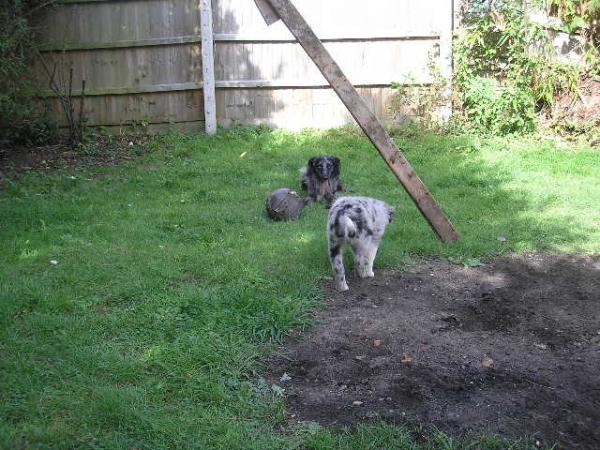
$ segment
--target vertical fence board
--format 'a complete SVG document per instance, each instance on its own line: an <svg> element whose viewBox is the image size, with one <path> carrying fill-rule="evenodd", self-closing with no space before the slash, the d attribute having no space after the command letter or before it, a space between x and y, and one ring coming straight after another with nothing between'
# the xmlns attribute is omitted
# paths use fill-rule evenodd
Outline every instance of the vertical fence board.
<svg viewBox="0 0 600 450"><path fill-rule="evenodd" d="M201 29L202 41L203 88L205 129L208 134L214 134L217 129L216 109L215 86L214 56L213 47L213 29L212 4L211 0L200 0Z"/></svg>
<svg viewBox="0 0 600 450"><path fill-rule="evenodd" d="M452 103L451 99L453 66L452 50L453 42L453 18L454 0L440 0L440 8L443 12L441 16L443 20L440 31L440 74L446 81L446 85L443 93L446 101L446 105L443 105L440 113L443 120L448 121L452 113Z"/></svg>

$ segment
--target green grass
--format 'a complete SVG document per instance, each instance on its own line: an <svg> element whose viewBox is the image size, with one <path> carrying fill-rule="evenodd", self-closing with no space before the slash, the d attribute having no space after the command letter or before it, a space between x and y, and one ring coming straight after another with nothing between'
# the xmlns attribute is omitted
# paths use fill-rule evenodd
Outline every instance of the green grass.
<svg viewBox="0 0 600 450"><path fill-rule="evenodd" d="M298 168L313 154L335 154L343 160L343 175L350 193L379 197L399 207L396 222L389 228L376 263L379 267L402 267L416 254L482 258L510 251L600 252L600 153L587 149L559 149L554 141L516 140L484 140L474 137L427 136L398 139L406 154L463 236L457 244L440 243L370 144L351 129L294 134L260 129L234 129L214 136L170 134L153 142L149 154L122 167L86 168L50 174L32 173L5 184L0 201L0 448L256 448L463 448L464 444L434 433L423 442L404 429L383 425L336 431L322 429L313 424L282 434L277 424L286 417L284 400L260 378L261 364L269 350L290 328L307 325L323 298L318 279L330 274L325 237L326 209L313 204L298 222L277 223L267 220L263 208L267 194L278 187L299 185ZM491 437L476 448L506 448L509 444Z"/></svg>

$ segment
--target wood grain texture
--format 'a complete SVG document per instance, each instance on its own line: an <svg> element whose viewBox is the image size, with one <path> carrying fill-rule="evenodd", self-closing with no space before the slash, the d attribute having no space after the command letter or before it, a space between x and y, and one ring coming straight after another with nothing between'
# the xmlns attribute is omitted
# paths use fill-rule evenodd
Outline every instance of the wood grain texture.
<svg viewBox="0 0 600 450"><path fill-rule="evenodd" d="M411 84L424 84L432 81L427 65L437 52L435 40L420 40L418 41L372 41L350 42L329 42L325 46L346 74L353 84L364 85L388 85L393 81L405 81ZM295 43L235 43L218 43L216 50L216 76L219 81L260 79L275 80L303 80L305 85L321 85L326 84L322 75L299 45ZM238 64L229 64L234 60Z"/></svg>
<svg viewBox="0 0 600 450"><path fill-rule="evenodd" d="M319 38L324 39L358 35L366 33L379 33L383 30L393 36L425 36L434 34L439 31L443 20L439 13L439 0L375 0L367 3L363 0L298 0L295 5L311 26ZM214 33L235 33L241 30L254 31L265 36L292 36L283 23L273 23L270 27L266 24L255 2L247 0L213 0L215 12Z"/></svg>
<svg viewBox="0 0 600 450"><path fill-rule="evenodd" d="M329 128L342 126L355 121L332 89L328 88L314 89L290 88L273 90L263 89L221 89L217 91L217 113L221 124L226 127L242 124L265 124L276 127L297 130L305 128ZM366 87L357 89L359 93L378 117L386 117L395 90L388 87ZM406 114L410 115L410 110L406 110Z"/></svg>
<svg viewBox="0 0 600 450"><path fill-rule="evenodd" d="M67 0L44 12L36 20L37 40L48 62L58 61L66 74L73 67L75 90L86 79L86 92L92 106L102 101L93 97L107 97L108 104L119 104L106 110L117 116L109 118L102 109L91 108L88 118L90 124L119 123L129 117L119 105L126 103L117 96L155 99L154 94L165 93L166 97L182 99L177 93L203 89L200 0ZM245 123L266 122L289 128L335 126L353 121L329 87L328 82L314 66L288 29L280 21L268 27L253 0L212 0L213 14L216 101L229 100L237 96L259 106L254 117L245 102L232 102L227 105L216 105L217 121L225 126L236 121ZM438 0L374 0L365 8L363 0L296 0L299 10L305 15L353 84L378 93L372 97L378 117L389 120L389 82L423 85L432 82L427 63L439 59L440 36L444 22ZM165 112L141 100L142 112L152 123L172 114L172 106L163 103ZM31 69L42 82L42 92L47 88L45 75L38 64ZM203 119L204 114L201 110L197 119Z"/></svg>
<svg viewBox="0 0 600 450"><path fill-rule="evenodd" d="M316 127L339 125L354 122L331 91L323 96L323 87L330 85L307 56L285 25L280 21L267 26L256 3L245 0L213 0L215 15L214 28L216 35L215 69L218 88L239 89L244 101L233 101L217 108L218 122L227 127L232 123L268 123L295 129L307 126ZM432 82L429 65L439 60L439 38L444 20L440 16L438 0L378 0L365 7L363 0L296 0L297 7L308 20L354 86L376 88L382 92L393 81L409 85L424 85ZM390 121L389 95L377 96L376 112L381 119ZM256 117L248 103L267 105L258 109L259 113ZM235 98L236 94L227 92L217 96L218 100ZM311 89L314 93L300 92L300 87ZM323 120L323 111L329 111L328 120ZM252 87L260 88L261 92L248 91ZM315 103L315 98L320 96L323 102Z"/></svg>
<svg viewBox="0 0 600 450"><path fill-rule="evenodd" d="M151 39L164 39L195 35L200 37L200 19L197 0L148 0L131 0L127 1L108 1L67 4L47 9L44 13L36 18L35 25L39 42L47 44L55 44L59 49L64 44L73 44L85 42L89 45L96 43L141 41Z"/></svg>
<svg viewBox="0 0 600 450"><path fill-rule="evenodd" d="M148 121L152 123L173 123L197 121L203 120L203 96L201 90L192 90L188 91L160 92L138 94L110 95L91 97L86 97L84 101L84 117L94 117L93 123L89 121L87 125L97 125L110 126L143 121ZM63 127L66 123L60 112L60 105L57 99L53 98L48 100L56 116L61 120L59 124ZM80 98L76 98L75 107L78 111Z"/></svg>

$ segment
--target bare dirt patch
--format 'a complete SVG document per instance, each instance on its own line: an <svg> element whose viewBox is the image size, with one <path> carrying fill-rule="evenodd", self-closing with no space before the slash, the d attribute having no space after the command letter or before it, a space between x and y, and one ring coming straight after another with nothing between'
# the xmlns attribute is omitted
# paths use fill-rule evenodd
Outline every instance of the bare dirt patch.
<svg viewBox="0 0 600 450"><path fill-rule="evenodd" d="M510 437L534 436L546 444L559 443L561 448L600 449L600 257L568 255L537 255L506 256L478 268L465 268L443 260L423 261L408 272L378 271L374 280L349 279L351 290L345 294L334 291L330 281L326 282L328 305L319 315L320 323L308 332L289 339L282 348L282 354L271 362L269 380L285 388L293 420L318 422L323 425L350 425L370 420L430 424L454 435L488 432ZM284 372L292 378L287 381L279 380Z"/></svg>
<svg viewBox="0 0 600 450"><path fill-rule="evenodd" d="M579 82L579 95L575 96L566 94L559 97L553 106L553 112L555 116L559 116L563 120L569 120L581 123L600 124L600 79L589 78Z"/></svg>
<svg viewBox="0 0 600 450"><path fill-rule="evenodd" d="M99 135L90 137L90 142L78 149L74 150L63 144L36 146L19 145L0 147L0 189L4 180L16 177L20 174L33 170L51 171L77 167L102 167L115 166L135 158L147 152L145 147L151 136L144 134L122 134L118 135Z"/></svg>

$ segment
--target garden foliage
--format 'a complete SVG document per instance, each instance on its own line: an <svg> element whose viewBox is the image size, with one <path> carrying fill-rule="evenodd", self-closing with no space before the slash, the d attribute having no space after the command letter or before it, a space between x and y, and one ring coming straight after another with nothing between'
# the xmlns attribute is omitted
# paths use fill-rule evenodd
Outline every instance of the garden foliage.
<svg viewBox="0 0 600 450"><path fill-rule="evenodd" d="M57 127L55 122L49 119L43 107L34 97L36 86L29 76L29 65L34 51L33 42L33 30L30 22L33 15L43 8L50 6L52 2L41 0L0 0L0 144L19 143L42 144L57 138Z"/></svg>
<svg viewBox="0 0 600 450"><path fill-rule="evenodd" d="M468 0L462 8L462 25L454 41L454 77L453 81L455 121L462 129L489 135L521 134L535 131L540 114L550 110L558 96L568 95L576 99L581 78L599 70L598 48L600 0L579 1L573 0L551 0L532 3L521 0L508 0L496 2ZM552 43L552 30L531 19L531 11L540 8L558 18L561 25L557 31L578 32L586 36L585 65L561 62ZM441 105L439 93L444 91L443 81L434 73L434 89L413 98L407 95L407 88L398 83L391 86L399 90L391 110L398 110L400 105L416 99L418 116L420 105L424 105L431 116L432 106ZM424 123L431 123L431 117L424 117Z"/></svg>

